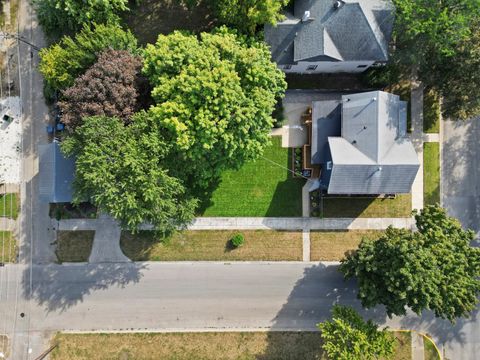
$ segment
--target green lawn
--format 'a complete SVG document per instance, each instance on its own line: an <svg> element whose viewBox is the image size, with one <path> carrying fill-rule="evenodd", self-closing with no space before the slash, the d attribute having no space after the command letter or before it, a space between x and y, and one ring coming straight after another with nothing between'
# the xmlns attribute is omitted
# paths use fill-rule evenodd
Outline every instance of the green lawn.
<svg viewBox="0 0 480 360"><path fill-rule="evenodd" d="M424 336L423 335L424 343L424 359L427 360L441 360L441 357L440 357L438 352L433 343L428 337Z"/></svg>
<svg viewBox="0 0 480 360"><path fill-rule="evenodd" d="M338 261L345 257L347 253L357 249L362 239L365 237L376 239L384 233L383 231L369 230L352 230L348 231L312 231L310 235L311 247L311 261Z"/></svg>
<svg viewBox="0 0 480 360"><path fill-rule="evenodd" d="M430 90L424 93L423 119L424 133L439 133L441 109L440 108L440 101L438 93L433 90Z"/></svg>
<svg viewBox="0 0 480 360"><path fill-rule="evenodd" d="M440 202L440 164L439 143L424 143L424 155L423 153L424 161L424 204L426 205L435 204Z"/></svg>
<svg viewBox="0 0 480 360"><path fill-rule="evenodd" d="M16 240L13 235L11 231L0 231L0 262L8 263L12 263L16 262L17 251L18 251Z"/></svg>
<svg viewBox="0 0 480 360"><path fill-rule="evenodd" d="M411 194L400 194L393 198L366 198L344 197L325 197L323 200L323 218L336 218L340 217L349 218L355 218L359 217L364 218L373 218L382 217L386 218L393 217L410 217L412 209Z"/></svg>
<svg viewBox="0 0 480 360"><path fill-rule="evenodd" d="M202 333L139 333L117 334L70 334L58 333L52 341L59 344L49 357L53 360L121 359L126 360L190 360L194 359L211 360L289 360L293 359L310 360L327 360L322 348L322 341L319 332L206 332ZM411 338L409 333L395 333L397 341L396 352L392 360L411 360Z"/></svg>
<svg viewBox="0 0 480 360"><path fill-rule="evenodd" d="M125 255L134 261L275 261L302 260L302 232L272 231L268 230L248 231L229 231L225 230L217 231L205 231L183 231L166 238L162 238L153 231L143 231L133 235L127 232L122 233L120 244ZM233 235L240 232L244 235L245 242L241 247L233 249L229 241Z"/></svg>
<svg viewBox="0 0 480 360"><path fill-rule="evenodd" d="M18 194L14 193L6 193L8 194L0 195L0 217L6 217L16 219L18 215L19 207L19 199Z"/></svg>
<svg viewBox="0 0 480 360"><path fill-rule="evenodd" d="M263 156L254 162L247 163L239 171L225 171L220 184L211 196L209 204L204 204L198 215L209 217L293 217L302 215L302 201L301 190L304 183L304 179L293 178L289 171L291 159L291 149L281 148L281 137L271 137L272 145L266 149Z"/></svg>
<svg viewBox="0 0 480 360"><path fill-rule="evenodd" d="M90 255L93 244L94 236L95 231L57 231L56 248L55 252L58 260L60 263L65 262L87 262Z"/></svg>

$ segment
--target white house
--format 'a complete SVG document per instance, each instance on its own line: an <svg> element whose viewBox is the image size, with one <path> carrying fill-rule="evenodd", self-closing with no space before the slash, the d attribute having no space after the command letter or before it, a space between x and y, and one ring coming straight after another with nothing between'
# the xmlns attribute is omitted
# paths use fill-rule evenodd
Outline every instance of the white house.
<svg viewBox="0 0 480 360"><path fill-rule="evenodd" d="M388 59L388 44L391 36L394 18L394 6L390 0L296 0L290 10L285 12L285 20L274 26L269 25L265 26L265 41L270 45L273 60L287 73L333 73L342 72L355 73L362 72L372 66L380 66L386 63Z"/></svg>

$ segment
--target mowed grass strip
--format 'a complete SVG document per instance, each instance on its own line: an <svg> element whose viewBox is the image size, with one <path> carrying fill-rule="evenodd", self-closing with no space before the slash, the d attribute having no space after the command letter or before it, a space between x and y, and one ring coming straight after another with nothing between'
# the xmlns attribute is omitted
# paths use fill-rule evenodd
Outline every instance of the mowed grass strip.
<svg viewBox="0 0 480 360"><path fill-rule="evenodd" d="M338 261L344 258L346 254L357 249L362 239L365 237L373 239L377 239L384 233L383 231L367 230L353 230L349 231L312 231L310 235L311 247L311 261Z"/></svg>
<svg viewBox="0 0 480 360"><path fill-rule="evenodd" d="M367 198L345 197L325 197L323 200L323 217L327 218L405 218L411 216L412 204L411 194L400 194L393 198Z"/></svg>
<svg viewBox="0 0 480 360"><path fill-rule="evenodd" d="M219 231L207 230L205 231L185 231L176 233L169 237L164 238L160 235L152 231L142 231L137 234L131 234L123 231L120 241L122 252L133 261L265 261L290 261L302 259L302 232L272 231L268 230L248 231ZM230 239L236 233L243 233L246 242L238 248L234 249L230 246Z"/></svg>
<svg viewBox="0 0 480 360"><path fill-rule="evenodd" d="M423 110L423 125L425 133L439 133L440 127L440 117L441 115L440 100L439 96L437 92L433 90L429 90L424 93Z"/></svg>
<svg viewBox="0 0 480 360"><path fill-rule="evenodd" d="M11 231L0 231L0 262L7 263L12 263L16 262L17 253L18 251L16 240Z"/></svg>
<svg viewBox="0 0 480 360"><path fill-rule="evenodd" d="M202 207L198 215L209 217L293 217L302 215L302 196L301 192L305 181L300 178L294 178L288 170L291 166L291 149L281 147L281 137L276 136L271 138L272 145L267 148L262 157L255 161L247 163L237 171L225 171L222 175L221 182L208 201Z"/></svg>
<svg viewBox="0 0 480 360"><path fill-rule="evenodd" d="M424 343L424 360L441 360L441 358L433 343L428 337L424 336L423 335Z"/></svg>
<svg viewBox="0 0 480 360"><path fill-rule="evenodd" d="M424 205L432 205L440 202L440 162L439 143L424 143L424 151L423 155L424 159Z"/></svg>
<svg viewBox="0 0 480 360"><path fill-rule="evenodd" d="M1 195L0 196L0 217L5 217L15 219L18 217L19 205L19 198L18 194L14 193L9 193Z"/></svg>
<svg viewBox="0 0 480 360"><path fill-rule="evenodd" d="M55 252L58 260L60 263L65 262L87 262L92 249L95 231L57 231L56 249Z"/></svg>
<svg viewBox="0 0 480 360"><path fill-rule="evenodd" d="M59 346L52 352L50 358L54 360L119 359L126 360L190 360L194 359L209 360L259 360L288 360L292 359L313 360L323 360L320 333L316 332L210 332L206 333L189 333L101 334L57 334L53 341L58 342Z"/></svg>
<svg viewBox="0 0 480 360"><path fill-rule="evenodd" d="M115 359L130 360L190 360L194 359L209 360L289 360L293 359L312 360L328 360L322 349L322 341L319 332L208 332L206 333L141 333L119 334L57 334L52 341L58 343L58 347L54 349L50 356L51 360L86 360L94 359L111 360ZM400 332L394 334L397 340L396 353L392 360L411 360L411 338L409 333Z"/></svg>

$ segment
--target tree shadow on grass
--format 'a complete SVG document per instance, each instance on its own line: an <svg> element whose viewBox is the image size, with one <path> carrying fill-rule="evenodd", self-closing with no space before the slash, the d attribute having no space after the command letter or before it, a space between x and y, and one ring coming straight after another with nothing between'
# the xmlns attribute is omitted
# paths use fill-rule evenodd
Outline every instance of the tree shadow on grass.
<svg viewBox="0 0 480 360"><path fill-rule="evenodd" d="M168 34L175 30L187 30L195 32L207 31L211 29L216 23L213 13L208 5L208 1L204 0L199 1L193 6L187 6L186 1L178 0L143 0L136 3L130 4L130 11L123 15L123 19L127 25L137 37L140 44L155 43L159 34Z"/></svg>
<svg viewBox="0 0 480 360"><path fill-rule="evenodd" d="M123 288L130 284L139 282L142 277L142 271L147 269L147 265L136 263L105 263L101 264L63 265L52 264L48 265L33 265L33 269L28 268L24 270L22 282L23 290L27 299L35 301L38 304L44 306L47 312L51 312L58 311L63 312L67 310L71 307L83 301L85 297L96 291L108 289L110 287L115 286ZM32 288L30 292L30 285Z"/></svg>

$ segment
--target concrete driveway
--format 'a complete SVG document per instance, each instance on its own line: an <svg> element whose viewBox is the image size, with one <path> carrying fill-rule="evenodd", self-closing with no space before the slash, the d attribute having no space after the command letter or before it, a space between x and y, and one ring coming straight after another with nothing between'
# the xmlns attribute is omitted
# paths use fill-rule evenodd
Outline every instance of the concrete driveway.
<svg viewBox="0 0 480 360"><path fill-rule="evenodd" d="M480 173L479 163L480 155L480 148L478 140L480 137L480 118L476 118L468 121L445 121L443 129L442 171L443 191L443 206L447 208L449 214L459 219L464 226L473 229L478 233L480 230L480 193L479 189Z"/></svg>

